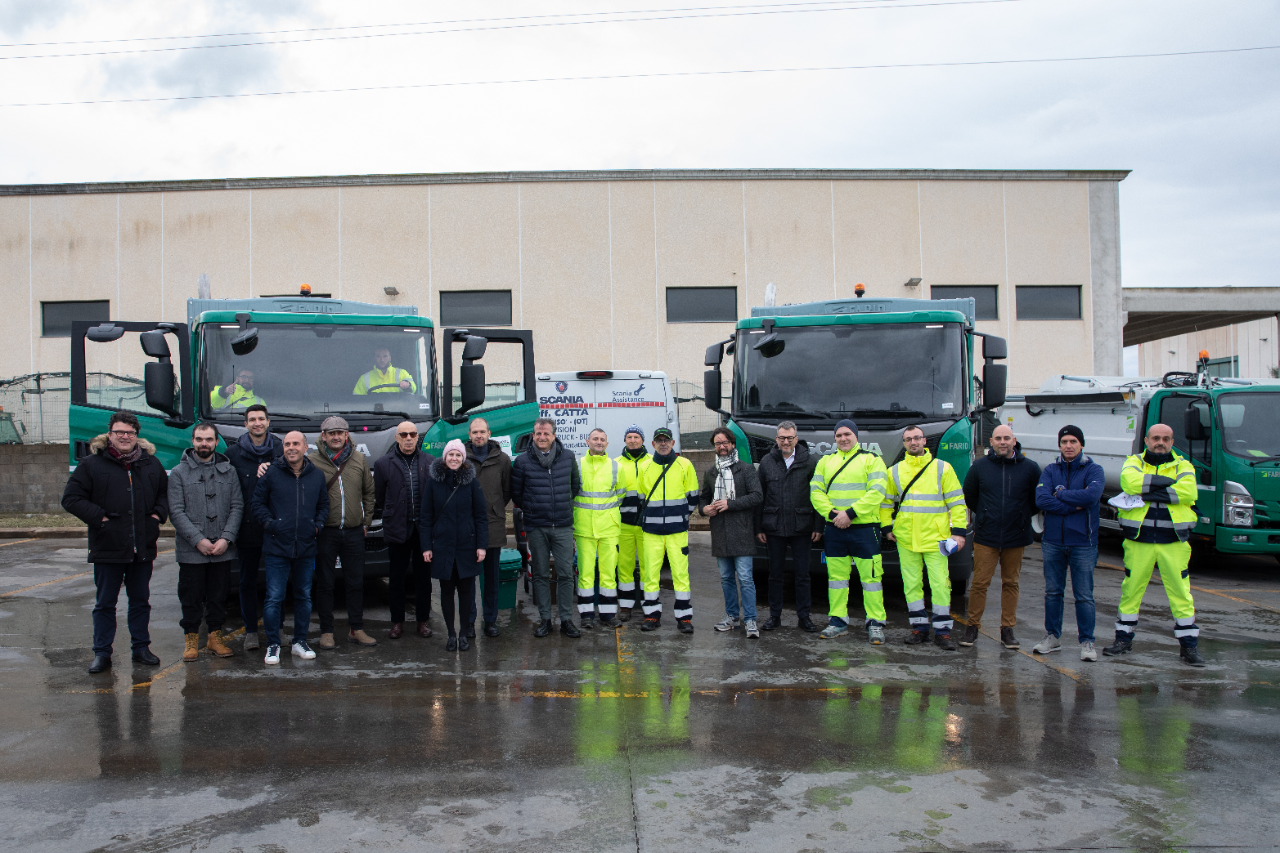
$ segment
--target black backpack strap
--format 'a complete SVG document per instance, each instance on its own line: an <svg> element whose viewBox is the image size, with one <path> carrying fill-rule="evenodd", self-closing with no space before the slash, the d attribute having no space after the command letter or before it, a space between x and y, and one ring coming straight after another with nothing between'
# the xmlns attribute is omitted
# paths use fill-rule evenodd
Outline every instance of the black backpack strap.
<svg viewBox="0 0 1280 853"><path fill-rule="evenodd" d="M836 472L826 486L824 490L824 494L828 494L839 474L860 455L865 452L860 446L859 448Z"/></svg>
<svg viewBox="0 0 1280 853"><path fill-rule="evenodd" d="M930 459L930 463L920 469L903 490L896 501L895 500L890 522L896 520L901 505L904 501L910 489L923 474L927 470L938 460Z"/></svg>

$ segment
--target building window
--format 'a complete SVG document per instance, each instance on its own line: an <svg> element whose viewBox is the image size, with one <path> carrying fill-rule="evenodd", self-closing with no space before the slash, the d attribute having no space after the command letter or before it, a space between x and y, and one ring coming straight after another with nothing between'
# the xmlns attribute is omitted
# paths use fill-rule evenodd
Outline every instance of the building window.
<svg viewBox="0 0 1280 853"><path fill-rule="evenodd" d="M737 296L735 287L668 287L666 293L667 323L737 322Z"/></svg>
<svg viewBox="0 0 1280 853"><path fill-rule="evenodd" d="M930 299L940 299L975 298L976 320L998 320L998 287L994 285L932 285L930 289Z"/></svg>
<svg viewBox="0 0 1280 853"><path fill-rule="evenodd" d="M1018 285L1015 292L1017 320L1082 320L1081 297L1081 286L1037 286Z"/></svg>
<svg viewBox="0 0 1280 853"><path fill-rule="evenodd" d="M106 322L110 320L109 300L92 301L42 302L42 337L71 337L73 321L80 320L96 322Z"/></svg>
<svg viewBox="0 0 1280 853"><path fill-rule="evenodd" d="M442 326L510 326L512 322L512 303L510 290L477 290L473 291L441 291L439 321Z"/></svg>

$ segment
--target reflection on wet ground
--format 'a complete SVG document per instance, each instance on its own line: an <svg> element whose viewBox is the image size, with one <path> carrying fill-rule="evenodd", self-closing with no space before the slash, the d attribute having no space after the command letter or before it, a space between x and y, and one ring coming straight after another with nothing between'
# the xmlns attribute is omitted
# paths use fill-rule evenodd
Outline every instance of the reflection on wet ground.
<svg viewBox="0 0 1280 853"><path fill-rule="evenodd" d="M84 674L92 586L73 542L0 546L0 817L0 845L23 850L161 850L494 849L621 850L839 850L1274 847L1277 707L1280 702L1280 585L1272 569L1232 563L1196 575L1198 617L1210 666L1196 671L1179 664L1162 590L1151 586L1134 655L1082 664L1069 625L1063 652L1045 658L1004 649L988 637L958 654L901 645L906 616L890 606L890 644L871 648L857 634L826 642L789 627L754 641L709 630L720 614L718 577L704 541L693 553L696 635L642 634L634 623L619 631L534 640L529 606L504 614L504 635L463 654L445 654L441 638L341 647L315 660L266 669L258 656L180 664L175 565L166 556L153 581L153 637L162 668L131 667L123 657L109 677ZM1030 558L1023 572L1020 633L1026 650L1037 640L1043 582ZM1098 569L1099 639L1108 639L1121 573ZM370 627L386 628L385 592L368 594ZM998 594L985 621L998 625Z"/></svg>

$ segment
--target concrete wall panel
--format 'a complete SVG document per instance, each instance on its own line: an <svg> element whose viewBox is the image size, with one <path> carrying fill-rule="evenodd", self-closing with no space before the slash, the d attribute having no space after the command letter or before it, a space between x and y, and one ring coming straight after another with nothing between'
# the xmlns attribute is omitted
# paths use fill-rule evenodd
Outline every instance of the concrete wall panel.
<svg viewBox="0 0 1280 853"><path fill-rule="evenodd" d="M339 230L338 189L334 188L257 190L253 194L253 223L252 268L254 296L296 293L301 283L309 283L315 293L336 293L338 284Z"/></svg>
<svg viewBox="0 0 1280 853"><path fill-rule="evenodd" d="M748 286L739 292L740 316L748 316L750 307L762 305L767 284L777 284L779 302L805 302L832 298L834 294L832 207L831 182L753 181L743 183L747 249L746 262Z"/></svg>
<svg viewBox="0 0 1280 853"><path fill-rule="evenodd" d="M903 286L909 278L921 276L920 222L917 181L875 181L871 182L835 182L834 191L836 298L854 298L854 286L860 282L866 285L869 294L887 297L922 297L921 288L907 288Z"/></svg>

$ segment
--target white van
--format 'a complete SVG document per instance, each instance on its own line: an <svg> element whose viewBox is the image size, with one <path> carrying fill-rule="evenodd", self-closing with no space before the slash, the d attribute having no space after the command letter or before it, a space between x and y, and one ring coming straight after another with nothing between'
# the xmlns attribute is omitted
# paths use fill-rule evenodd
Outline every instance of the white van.
<svg viewBox="0 0 1280 853"><path fill-rule="evenodd" d="M537 382L540 416L553 419L557 424L557 436L563 444L579 455L587 454L586 439L591 431L599 426L609 437L609 456L616 456L622 453L624 433L628 426L636 424L644 431L646 448L650 449L654 430L664 426L672 430L676 450L680 450L680 435L676 408L667 375L656 371L589 370L537 374Z"/></svg>

